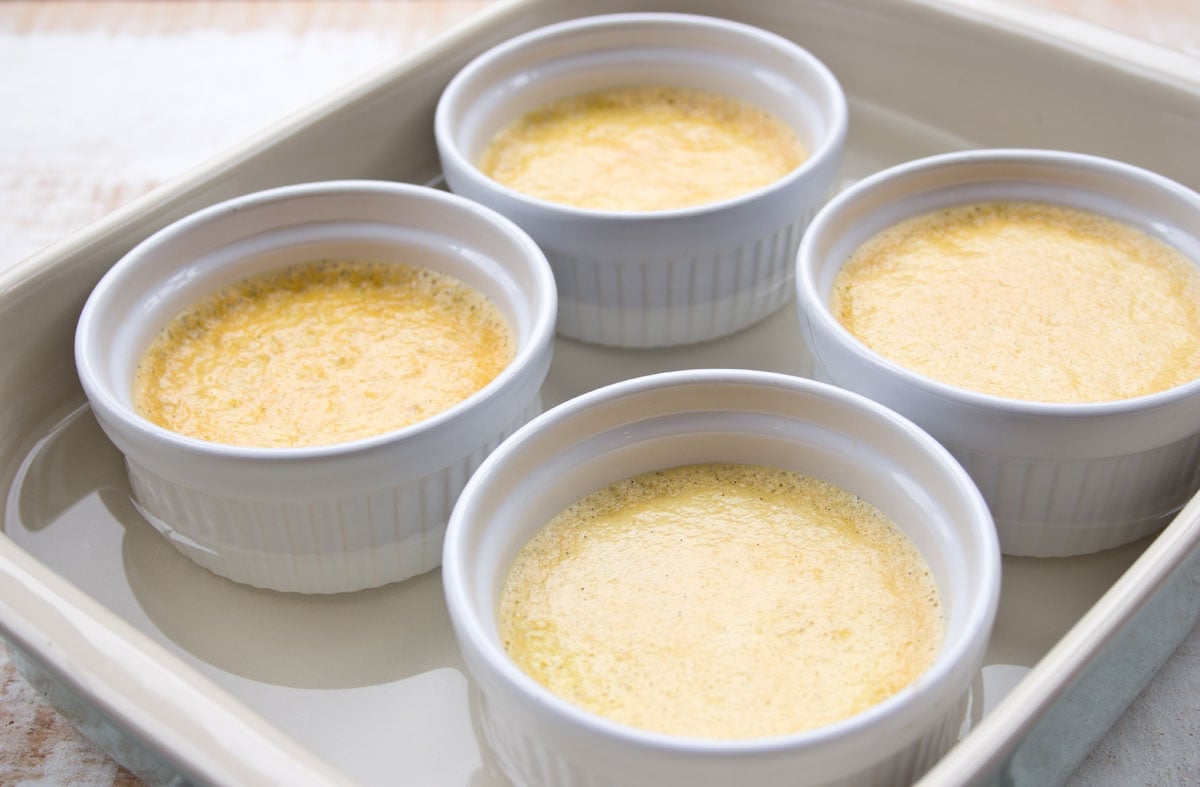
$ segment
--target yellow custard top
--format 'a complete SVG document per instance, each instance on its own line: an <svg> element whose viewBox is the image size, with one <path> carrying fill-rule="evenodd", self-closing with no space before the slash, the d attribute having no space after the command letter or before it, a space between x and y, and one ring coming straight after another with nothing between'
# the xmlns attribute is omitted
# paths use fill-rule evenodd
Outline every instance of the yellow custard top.
<svg viewBox="0 0 1200 787"><path fill-rule="evenodd" d="M914 544L893 523L867 502L820 480L778 469L751 465L699 464L631 477L584 497L551 520L519 553L503 587L499 628L507 652L524 671L559 696L603 716L635 727L681 736L725 739L776 736L806 730L847 718L897 693L931 665L941 645L944 622L938 590Z"/></svg>
<svg viewBox="0 0 1200 787"><path fill-rule="evenodd" d="M489 383L515 357L514 339L504 317L484 295L455 278L419 266L352 261L323 261L297 265L253 277L209 296L185 311L166 327L140 361L134 385L134 408L148 419L168 429L205 440L241 446L290 447L328 444L368 437L416 423L458 403Z"/></svg>
<svg viewBox="0 0 1200 787"><path fill-rule="evenodd" d="M577 207L611 210L648 211L680 208L715 202L750 192L776 181L801 164L807 155L795 132L769 113L743 102L703 90L666 86L642 86L605 90L556 100L525 115L495 136L478 163L482 171L500 183L533 197Z"/></svg>
<svg viewBox="0 0 1200 787"><path fill-rule="evenodd" d="M894 362L944 383L990 394L1029 401L1077 403L1119 400L1161 391L1200 377L1200 268L1173 248L1128 225L1091 212L1041 203L994 202L953 207L904 221L872 238L852 255L837 276L830 304L835 317L862 342Z"/></svg>

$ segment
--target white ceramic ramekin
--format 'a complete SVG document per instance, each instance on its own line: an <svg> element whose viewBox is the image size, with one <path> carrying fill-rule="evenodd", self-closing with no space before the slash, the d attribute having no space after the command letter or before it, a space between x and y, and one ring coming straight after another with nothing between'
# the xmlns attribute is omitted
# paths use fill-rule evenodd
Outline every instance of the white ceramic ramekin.
<svg viewBox="0 0 1200 787"><path fill-rule="evenodd" d="M558 332L565 336L612 346L647 347L691 343L726 335L761 320L792 299L793 255L806 225L830 192L841 160L847 122L846 102L837 80L821 62L786 38L730 20L679 14L638 13L588 17L545 27L509 40L474 59L447 85L436 111L435 134L448 187L512 218L540 244L554 267L560 301ZM810 154L807 161L775 184L739 197L695 208L638 213L575 208L532 198L499 184L479 171L475 163L496 131L537 106L560 97L631 84L672 85L710 90L748 101L769 111L796 130Z"/></svg>
<svg viewBox="0 0 1200 787"><path fill-rule="evenodd" d="M868 237L903 219L956 204L995 200L1039 201L1091 210L1128 223L1172 245L1200 264L1200 196L1173 181L1127 164L1082 154L1031 150L977 150L936 156L896 166L863 180L829 202L813 222L798 254L797 301L804 338L814 357L814 375L870 397L911 418L947 446L968 470L991 507L1003 551L1015 555L1060 556L1093 552L1126 543L1159 529L1200 487L1200 379L1151 396L1097 404L1050 404L1007 399L951 387L907 370L871 351L842 327L827 307L834 278L848 255Z"/></svg>
<svg viewBox="0 0 1200 787"><path fill-rule="evenodd" d="M550 363L556 307L553 277L544 256L529 237L501 215L456 196L424 187L375 181L335 181L283 187L244 196L204 209L157 232L129 252L100 280L84 307L77 328L75 350L79 378L101 427L125 456L135 502L147 519L173 544L200 565L236 581L275 590L332 593L378 586L427 571L439 565L444 528L455 499L473 470L501 440L541 410L539 390ZM218 288L266 270L323 258L408 262L454 275L490 297L510 323L518 340L516 358L495 380L463 402L418 424L370 438L334 445L296 448L252 448L223 445L187 437L156 426L133 411L131 390L137 362L162 327L179 312Z"/></svg>
<svg viewBox="0 0 1200 787"><path fill-rule="evenodd" d="M999 552L989 512L976 487L944 448L906 419L858 395L818 382L780 374L740 370L688 370L632 379L585 394L545 412L508 440L486 460L468 484L452 514L446 538L443 577L450 616L467 665L481 691L484 732L506 774L518 784L564 787L639 785L702 787L709 785L898 785L911 783L952 745L959 731L969 686L982 661L999 594ZM943 597L947 623L944 647L930 670L898 694L848 720L802 734L743 741L690 739L642 731L599 717L558 698L519 669L507 656L497 633L496 610L502 583L517 552L546 521L573 501L613 481L647 471L696 462L762 463L816 476L862 496L892 518L913 539L929 565Z"/></svg>

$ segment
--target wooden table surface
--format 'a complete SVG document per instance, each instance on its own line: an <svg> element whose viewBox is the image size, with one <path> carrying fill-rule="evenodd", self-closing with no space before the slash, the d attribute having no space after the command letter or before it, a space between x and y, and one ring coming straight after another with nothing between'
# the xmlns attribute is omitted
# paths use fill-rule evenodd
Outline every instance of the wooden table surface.
<svg viewBox="0 0 1200 787"><path fill-rule="evenodd" d="M361 74L481 10L489 0L300 1L159 2L0 2L0 219L0 269L21 260ZM1200 784L1200 634L1194 633L1076 774L1076 784ZM0 784L137 784L137 780L91 744L41 701L12 667L0 645ZM1200 70L1200 0L1010 0L1049 7L1159 44L1196 54Z"/></svg>

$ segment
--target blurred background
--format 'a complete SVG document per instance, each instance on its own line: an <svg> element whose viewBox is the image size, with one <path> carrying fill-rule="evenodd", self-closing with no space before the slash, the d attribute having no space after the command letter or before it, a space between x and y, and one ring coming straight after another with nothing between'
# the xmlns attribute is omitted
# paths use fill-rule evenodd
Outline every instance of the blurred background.
<svg viewBox="0 0 1200 787"><path fill-rule="evenodd" d="M495 0L96 0L31 2L0 1L0 270L18 262L308 104L483 10ZM1096 750L1073 780L1079 785L1200 784L1200 637L1195 632ZM0 784L138 784L137 780L104 755L40 700L13 668L0 643ZM998 0L1053 9L1195 56L1200 74L1200 5L1197 0Z"/></svg>

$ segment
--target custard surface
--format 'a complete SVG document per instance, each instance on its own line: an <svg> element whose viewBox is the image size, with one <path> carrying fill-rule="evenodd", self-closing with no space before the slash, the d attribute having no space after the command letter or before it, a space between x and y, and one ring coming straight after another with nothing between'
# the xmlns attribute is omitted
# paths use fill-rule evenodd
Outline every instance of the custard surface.
<svg viewBox="0 0 1200 787"><path fill-rule="evenodd" d="M830 306L836 318L862 342L894 362L944 383L990 394L1029 401L1078 403L1119 400L1161 391L1200 377L1200 268L1173 248L1128 225L1091 212L1041 203L991 202L954 207L904 221L875 236L852 254L837 276Z"/></svg>
<svg viewBox="0 0 1200 787"><path fill-rule="evenodd" d="M777 469L750 465L700 464L641 475L615 483L576 502L544 526L521 551L507 577L500 605L500 631L507 651L520 667L556 694L597 714L640 728L682 736L727 739L782 735L821 726L850 716L894 694L928 668L940 647L944 625L938 590L916 548L898 527L868 503L823 481Z"/></svg>
<svg viewBox="0 0 1200 787"><path fill-rule="evenodd" d="M465 399L491 381L515 356L514 340L503 316L483 294L452 277L419 266L351 261L319 261L255 276L204 298L169 324L142 358L134 385L135 409L151 421L182 434L235 446L290 447L337 443L371 436L419 422Z"/></svg>
<svg viewBox="0 0 1200 787"><path fill-rule="evenodd" d="M480 170L498 182L535 198L578 207L609 210L648 211L682 208L719 201L753 191L779 179L801 164L807 155L795 132L770 114L741 101L706 91L671 86L640 86L599 91L553 101L521 117L493 139L479 161Z"/></svg>

